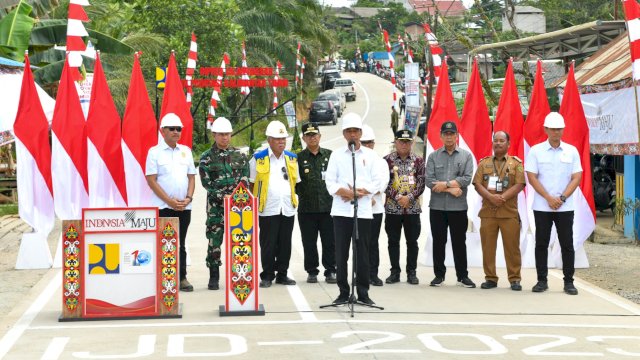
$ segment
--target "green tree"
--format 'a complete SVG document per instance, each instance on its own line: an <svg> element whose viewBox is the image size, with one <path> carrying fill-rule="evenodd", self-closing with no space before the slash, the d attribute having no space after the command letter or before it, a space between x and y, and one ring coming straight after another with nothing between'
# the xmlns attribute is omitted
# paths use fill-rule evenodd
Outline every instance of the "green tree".
<svg viewBox="0 0 640 360"><path fill-rule="evenodd" d="M544 11L546 18L547 31L552 31L577 25L596 20L614 20L613 1L593 0L565 0L561 1L553 0L523 0L518 4L533 6Z"/></svg>

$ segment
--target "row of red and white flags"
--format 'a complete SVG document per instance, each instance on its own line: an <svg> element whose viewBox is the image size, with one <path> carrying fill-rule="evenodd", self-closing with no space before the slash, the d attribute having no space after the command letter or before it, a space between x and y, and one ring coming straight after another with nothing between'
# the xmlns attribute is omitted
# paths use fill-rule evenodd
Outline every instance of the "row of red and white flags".
<svg viewBox="0 0 640 360"><path fill-rule="evenodd" d="M448 76L441 76L436 91L432 113L427 126L427 155L443 145L440 136L440 128L445 121L455 121L459 130L460 146L470 151L475 158L474 171L482 158L492 155L492 135L498 131L506 131L510 137L510 146L508 153L525 161L529 150L532 146L547 140L543 125L544 119L550 110L544 85L542 65L538 60L534 85L526 123L523 117L511 59L509 60L502 92L494 124L492 125L481 84L477 61L474 60L461 119L458 115ZM563 115L566 125L563 141L576 147L580 153L583 172L580 186L573 195L575 200L574 243L576 247L584 242L595 228L595 209L593 197L590 157L589 130L580 98L572 64L568 74L559 112ZM533 189L527 185L527 189L519 194L518 203L523 229L528 229L533 223L533 214L531 210ZM468 198L470 214L477 214L483 199L470 187ZM477 216L470 216L477 229L480 225ZM443 60L441 72L446 73L448 64Z"/></svg>
<svg viewBox="0 0 640 360"><path fill-rule="evenodd" d="M37 94L28 56L25 59L25 67L18 109L14 127L18 165L17 169L19 208L20 217L38 232L47 233L52 229L55 215L62 219L81 219L81 208L126 207L149 206L152 193L145 180L145 167L148 150L158 144L158 124L147 91L139 61L139 53L135 54L125 113L121 121L110 92L98 52L96 57L89 109L86 119L81 107L77 88L68 59L63 70L58 90L53 117L50 129ZM181 140L183 145L191 146L193 122L173 53L169 60L165 92L162 103L161 117L168 113L176 113L184 124ZM49 131L51 131L52 146L49 148Z"/></svg>

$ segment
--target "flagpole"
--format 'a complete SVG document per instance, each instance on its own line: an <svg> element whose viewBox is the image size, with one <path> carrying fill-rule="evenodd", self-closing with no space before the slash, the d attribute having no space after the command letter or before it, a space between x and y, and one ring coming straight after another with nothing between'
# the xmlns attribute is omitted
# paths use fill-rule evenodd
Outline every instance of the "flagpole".
<svg viewBox="0 0 640 360"><path fill-rule="evenodd" d="M635 97L635 102L634 100L636 111L636 115L637 129L639 142L640 144L640 106L638 102L638 92L636 84L636 80L634 77L634 60L635 59L631 58L631 79ZM631 44L632 44L629 32L629 28L628 30L627 28L627 36L629 43L629 50L631 54ZM628 28L628 24L627 27Z"/></svg>

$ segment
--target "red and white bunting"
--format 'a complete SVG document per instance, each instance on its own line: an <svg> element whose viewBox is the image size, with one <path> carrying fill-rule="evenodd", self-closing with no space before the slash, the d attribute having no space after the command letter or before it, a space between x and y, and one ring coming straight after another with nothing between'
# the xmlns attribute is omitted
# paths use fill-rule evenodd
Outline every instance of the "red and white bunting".
<svg viewBox="0 0 640 360"><path fill-rule="evenodd" d="M208 114L207 119L207 129L210 129L212 124L215 120L215 114L216 116L215 110L217 107L220 100L219 94L221 93L221 87L220 85L226 73L226 66L230 61L228 54L224 52L223 59L221 64L222 74L217 76L217 85L214 87L210 101L210 105Z"/></svg>
<svg viewBox="0 0 640 360"><path fill-rule="evenodd" d="M91 4L86 0L70 0L68 14L67 37L66 50L69 54L68 60L70 68L70 73L74 80L80 80L81 78L78 68L82 66L82 54L86 49L86 45L83 38L89 36L82 22L88 22L90 21L83 7Z"/></svg>
<svg viewBox="0 0 640 360"><path fill-rule="evenodd" d="M389 40L389 35L387 31L386 30L382 30L383 32L384 42L386 49L388 53L389 64L390 72L390 76L391 82L393 86L393 101L394 105L397 100L396 85L395 73L394 68L394 59L391 52L391 46Z"/></svg>
<svg viewBox="0 0 640 360"><path fill-rule="evenodd" d="M437 39L431 30L429 24L423 24L423 28L425 32L425 39L431 50L434 72L434 76L437 82L439 78L441 70L442 64L442 60L440 56L443 52L442 48L438 44Z"/></svg>
<svg viewBox="0 0 640 360"><path fill-rule="evenodd" d="M306 57L303 57L303 59L300 72L300 81L301 87L303 84L304 76L304 72L306 65Z"/></svg>
<svg viewBox="0 0 640 360"><path fill-rule="evenodd" d="M242 74L241 79L246 81L248 82L249 81L249 77L247 71L247 69L246 48L244 40L242 43ZM248 95L250 92L250 88L247 86L242 86L240 91L242 95Z"/></svg>
<svg viewBox="0 0 640 360"><path fill-rule="evenodd" d="M275 85L273 88L274 97L273 100L273 105L272 109L274 110L273 112L275 113L275 109L276 109L278 105L278 101L277 88ZM280 74L281 64L278 60L275 69L274 68L275 72L274 80L277 82L279 79L279 72Z"/></svg>
<svg viewBox="0 0 640 360"><path fill-rule="evenodd" d="M403 56L405 57L407 56L406 45L400 34L398 34L398 41L402 48L403 52Z"/></svg>
<svg viewBox="0 0 640 360"><path fill-rule="evenodd" d="M196 36L192 31L191 37L190 46L187 65L185 78L187 85L187 89L186 102L190 105L192 101L193 92L192 81L196 66L197 60L197 47Z"/></svg>
<svg viewBox="0 0 640 360"><path fill-rule="evenodd" d="M296 87L297 87L300 81L300 66L301 68L300 53L301 43L299 42L297 43L296 60L295 80L295 83Z"/></svg>
<svg viewBox="0 0 640 360"><path fill-rule="evenodd" d="M640 6L636 0L623 0L625 12L625 16L627 23L628 34L630 45L630 50L633 73L633 80L640 80Z"/></svg>

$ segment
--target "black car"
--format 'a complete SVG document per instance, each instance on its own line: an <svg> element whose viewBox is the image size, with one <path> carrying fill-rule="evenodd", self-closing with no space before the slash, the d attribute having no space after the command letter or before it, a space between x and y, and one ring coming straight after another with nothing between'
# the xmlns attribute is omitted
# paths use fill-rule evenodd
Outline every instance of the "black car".
<svg viewBox="0 0 640 360"><path fill-rule="evenodd" d="M309 115L309 122L324 123L332 123L334 126L337 122L337 113L332 101L328 100L317 100L312 103Z"/></svg>
<svg viewBox="0 0 640 360"><path fill-rule="evenodd" d="M337 70L328 70L324 72L322 80L322 88L323 92L325 90L332 89L334 86L336 79L341 78L341 73Z"/></svg>

